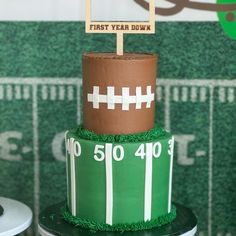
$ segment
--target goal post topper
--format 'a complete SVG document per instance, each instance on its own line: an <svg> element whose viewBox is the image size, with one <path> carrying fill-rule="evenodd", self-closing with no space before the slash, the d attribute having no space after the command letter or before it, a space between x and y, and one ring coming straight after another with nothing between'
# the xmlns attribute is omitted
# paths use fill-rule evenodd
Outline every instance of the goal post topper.
<svg viewBox="0 0 236 236"><path fill-rule="evenodd" d="M124 42L123 41L123 37L124 33L137 34L151 34L155 33L155 0L150 0L149 3L149 21L126 21L115 22L99 21L92 21L91 18L91 1L93 0L86 0L86 12L85 16L86 28L86 33L115 33L117 36L116 47L117 45L117 55L123 55L124 48L123 46Z"/></svg>

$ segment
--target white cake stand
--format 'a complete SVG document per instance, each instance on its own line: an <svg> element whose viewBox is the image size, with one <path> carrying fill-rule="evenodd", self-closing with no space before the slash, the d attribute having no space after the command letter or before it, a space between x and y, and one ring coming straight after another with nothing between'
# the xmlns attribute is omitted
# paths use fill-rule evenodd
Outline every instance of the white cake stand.
<svg viewBox="0 0 236 236"><path fill-rule="evenodd" d="M2 216L0 216L0 236L11 236L16 235L22 232L28 228L31 224L32 220L32 212L29 207L18 201L1 197L0 198L0 205L3 207L4 211Z"/></svg>

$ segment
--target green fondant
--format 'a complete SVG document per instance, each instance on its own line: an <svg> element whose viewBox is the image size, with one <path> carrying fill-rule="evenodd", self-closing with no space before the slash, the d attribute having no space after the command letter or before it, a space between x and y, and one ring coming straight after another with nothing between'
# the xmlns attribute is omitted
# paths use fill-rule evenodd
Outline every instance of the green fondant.
<svg viewBox="0 0 236 236"><path fill-rule="evenodd" d="M137 148L137 145L125 145L125 157L122 161L118 162L113 161L113 222L126 223L138 222L143 219L144 214L144 189L145 175L144 177L145 169L145 160L135 157L134 154Z"/></svg>
<svg viewBox="0 0 236 236"><path fill-rule="evenodd" d="M161 158L153 158L153 175L152 182L153 180L152 187L153 185L152 194L152 199L156 199L152 201L152 218L156 218L164 214L168 211L168 204L169 184L169 177L170 161L170 157L165 158L159 157ZM168 147L168 142L162 142L162 150L168 150L169 146Z"/></svg>
<svg viewBox="0 0 236 236"><path fill-rule="evenodd" d="M61 210L61 214L62 214L64 220L78 227L88 229L94 232L99 231L117 231L121 232L130 231L135 231L151 229L153 228L162 226L168 224L172 222L176 219L176 207L173 205L170 213L160 216L157 218L149 221L143 222L145 221L141 221L134 223L118 224L110 225L103 223L98 223L94 221L77 217L72 216L70 212L67 207L63 207Z"/></svg>
<svg viewBox="0 0 236 236"><path fill-rule="evenodd" d="M145 170L146 160L135 156L135 153L141 144L160 142L162 146L162 151L159 158L153 158L152 193L152 212L151 219L157 219L159 216L167 214L168 202L169 174L170 157L168 153L168 142L171 137L169 133L165 132L155 140L145 141L141 142L119 143L114 142L112 146L121 145L124 149L124 157L122 161L112 160L113 192L113 211L112 220L113 224L132 224L132 222L140 222L144 220L144 206L145 184ZM75 157L76 177L76 216L82 219L88 219L102 224L106 222L106 181L105 160L97 162L94 158L94 150L96 145L106 145L106 143L92 140L86 140L77 135L79 134L71 130L66 137L73 138L81 144L81 156ZM69 185L71 184L69 177Z"/></svg>
<svg viewBox="0 0 236 236"><path fill-rule="evenodd" d="M104 209L106 208L105 201L106 197L105 177L104 179L105 167L105 162L98 162L94 160L93 155L94 147L91 147L91 143L85 140L79 140L82 148L82 152L80 157L76 159L76 176L77 182L76 180L77 186L76 184L77 192L77 211L79 216L83 218L89 218L91 217L98 222L105 222L105 213Z"/></svg>
<svg viewBox="0 0 236 236"><path fill-rule="evenodd" d="M148 131L140 133L130 134L117 135L103 134L97 134L84 128L81 124L77 129L72 132L74 132L76 136L86 140L110 143L127 143L146 142L150 142L154 140L160 139L169 135L164 129L160 127L156 124L154 128Z"/></svg>

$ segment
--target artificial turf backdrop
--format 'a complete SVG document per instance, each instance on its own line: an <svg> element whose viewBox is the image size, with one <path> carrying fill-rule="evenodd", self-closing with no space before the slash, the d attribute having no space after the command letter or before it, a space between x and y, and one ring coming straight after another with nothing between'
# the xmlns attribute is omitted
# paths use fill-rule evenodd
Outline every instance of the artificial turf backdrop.
<svg viewBox="0 0 236 236"><path fill-rule="evenodd" d="M236 203L236 136L235 127L236 117L235 88L236 84L232 83L228 88L222 81L236 79L236 41L232 41L226 36L218 23L205 23L157 23L156 35L125 35L125 50L131 52L151 52L159 54L158 75L160 85L157 108L157 120L160 125L170 128L176 137L173 188L173 200L192 208L199 218L199 235L236 236ZM111 35L84 35L84 23L39 23L27 23L1 22L0 27L0 195L17 199L26 203L36 212L50 205L61 201L66 198L66 181L65 164L63 156L64 148L63 133L66 129L75 127L80 119L77 109L81 103L79 99L80 83L68 78L81 78L82 74L81 65L81 57L83 52L94 51L115 51L115 37ZM38 78L43 77L52 78L61 85L54 86L50 79L47 85L41 84ZM13 86L9 77L15 77L19 84ZM217 80L220 84L209 84L206 79ZM36 220L32 228L28 230L27 235L33 235ZM27 84L23 82L22 77L33 77ZM200 79L200 86L196 87L195 79ZM174 84L179 79L185 80L182 84ZM167 85L166 79L171 79ZM65 85L66 81L71 84Z"/></svg>

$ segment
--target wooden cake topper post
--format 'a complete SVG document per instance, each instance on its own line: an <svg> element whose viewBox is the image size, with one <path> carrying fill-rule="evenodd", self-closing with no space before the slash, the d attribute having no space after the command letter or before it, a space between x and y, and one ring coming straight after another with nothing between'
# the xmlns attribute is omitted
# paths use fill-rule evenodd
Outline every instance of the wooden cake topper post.
<svg viewBox="0 0 236 236"><path fill-rule="evenodd" d="M123 43L123 37L124 33L149 34L155 33L155 0L150 0L149 5L149 21L143 22L139 21L135 22L109 22L101 21L99 22L95 21L91 21L91 0L86 0L86 33L113 33L117 34L117 55L123 55L124 50Z"/></svg>

